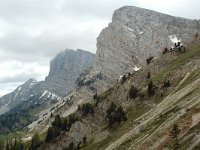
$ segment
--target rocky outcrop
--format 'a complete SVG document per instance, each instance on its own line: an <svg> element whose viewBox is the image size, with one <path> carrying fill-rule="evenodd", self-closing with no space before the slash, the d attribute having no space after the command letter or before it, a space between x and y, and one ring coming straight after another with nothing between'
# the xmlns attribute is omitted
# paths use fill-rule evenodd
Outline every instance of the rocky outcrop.
<svg viewBox="0 0 200 150"><path fill-rule="evenodd" d="M112 22L104 29L102 31L97 39L97 46L96 61L94 67L94 71L99 71L113 78L117 78L125 73L133 70L135 66L140 67L146 65L146 59L151 56L158 57L161 53L164 48L169 48L173 46L175 41L181 41L181 43L186 44L194 38L194 35L200 31L200 20L193 20L176 17L171 16L145 9L139 8L132 6L125 6L115 11L112 18Z"/></svg>
<svg viewBox="0 0 200 150"><path fill-rule="evenodd" d="M95 56L94 54L81 50L78 49L77 51L72 50L68 49L70 50L67 50L58 54L50 63L50 71L48 76L45 81L47 83L48 87L48 89L54 93L56 93L60 96L63 96L71 90L72 90L77 79L80 75L82 73L86 70L87 70L92 66Z"/></svg>

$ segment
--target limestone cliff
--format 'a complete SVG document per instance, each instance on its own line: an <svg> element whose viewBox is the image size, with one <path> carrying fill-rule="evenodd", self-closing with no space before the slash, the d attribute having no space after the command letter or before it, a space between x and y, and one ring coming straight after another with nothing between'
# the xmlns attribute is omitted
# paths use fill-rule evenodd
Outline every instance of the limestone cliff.
<svg viewBox="0 0 200 150"><path fill-rule="evenodd" d="M48 76L45 81L47 83L49 91L56 92L58 95L63 96L69 92L71 90L72 90L79 75L92 66L95 56L95 55L89 52L83 51L85 50L79 50L79 49L76 51L68 49L68 50L62 52L58 54L55 58L51 60L50 65L50 71Z"/></svg>
<svg viewBox="0 0 200 150"><path fill-rule="evenodd" d="M104 29L102 31L97 39L97 56L94 68L95 71L99 71L113 78L119 78L119 76L127 72L132 71L135 66L140 67L146 64L146 59L151 56L158 57L164 48L169 48L173 46L175 41L181 41L181 43L185 44L193 39L194 35L199 32L200 28L200 20L193 20L176 17L145 9L139 8L132 6L125 6L115 11L112 18L112 22Z"/></svg>

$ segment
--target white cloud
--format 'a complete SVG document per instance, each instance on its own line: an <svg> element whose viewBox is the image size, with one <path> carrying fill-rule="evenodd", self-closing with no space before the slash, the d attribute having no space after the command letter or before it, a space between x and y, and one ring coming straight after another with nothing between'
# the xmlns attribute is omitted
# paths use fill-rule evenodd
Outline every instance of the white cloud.
<svg viewBox="0 0 200 150"><path fill-rule="evenodd" d="M0 83L5 83L20 82L20 83L24 81L24 80L28 80L30 78L34 78L37 80L44 80L45 76L48 74L49 68L50 67L40 65L36 62L30 63L25 63L17 61L13 61L9 62L2 62L0 68L0 73L1 71L0 78Z"/></svg>
<svg viewBox="0 0 200 150"><path fill-rule="evenodd" d="M30 63L25 63L17 61L12 61L8 62L1 62L0 69L0 97L8 93L9 93L29 79L32 78L34 78L39 81L44 80L49 71L49 67L44 65L44 66L41 65L36 62Z"/></svg>

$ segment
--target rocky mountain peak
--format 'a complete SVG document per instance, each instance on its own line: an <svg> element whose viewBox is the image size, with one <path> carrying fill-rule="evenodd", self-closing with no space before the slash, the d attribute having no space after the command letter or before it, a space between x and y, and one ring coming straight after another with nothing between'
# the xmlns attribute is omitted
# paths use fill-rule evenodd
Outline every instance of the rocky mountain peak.
<svg viewBox="0 0 200 150"><path fill-rule="evenodd" d="M26 84L32 84L37 83L37 80L33 78L31 78L24 83Z"/></svg>
<svg viewBox="0 0 200 150"><path fill-rule="evenodd" d="M68 49L60 53L55 57L51 60L50 65L50 69L48 77L45 80L46 83L48 83L49 90L53 92L57 91L58 95L63 96L68 92L73 89L75 81L79 76L80 74L91 67L93 63L95 56L95 54L82 50L79 49L75 51L75 50Z"/></svg>
<svg viewBox="0 0 200 150"><path fill-rule="evenodd" d="M113 78L117 78L125 73L132 71L135 66L140 67L146 65L146 59L149 57L154 56L156 59L161 53L164 48L171 48L174 44L174 38L182 42L185 46L193 39L195 34L199 32L200 28L200 21L196 20L186 19L172 16L149 10L132 6L125 6L115 11L112 18L112 22L101 32L97 39L97 56L94 67L94 71L99 71Z"/></svg>

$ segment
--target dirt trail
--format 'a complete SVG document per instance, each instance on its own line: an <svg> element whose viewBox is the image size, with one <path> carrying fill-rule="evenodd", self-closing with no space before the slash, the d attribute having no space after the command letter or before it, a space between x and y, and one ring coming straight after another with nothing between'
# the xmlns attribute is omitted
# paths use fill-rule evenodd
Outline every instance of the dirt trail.
<svg viewBox="0 0 200 150"><path fill-rule="evenodd" d="M152 109L148 112L143 115L134 121L133 129L131 130L127 133L122 136L117 140L107 147L105 150L111 150L117 147L130 138L138 133L139 133L140 129L145 127L146 126L148 122L152 121L162 113L168 108L169 108L178 101L182 98L196 89L197 89L200 84L200 79L198 79L192 83L188 85L182 89L176 92L171 94L165 98L165 99ZM181 84L179 84L176 89L178 89ZM186 78L182 79L185 80L185 79ZM179 83L184 83L182 82L181 82ZM138 124L139 121L139 126ZM188 74L187 76L189 76Z"/></svg>

